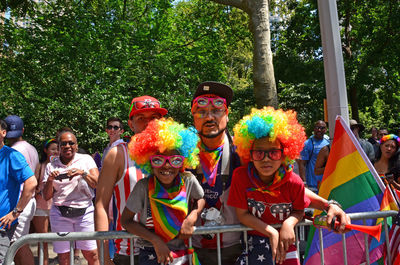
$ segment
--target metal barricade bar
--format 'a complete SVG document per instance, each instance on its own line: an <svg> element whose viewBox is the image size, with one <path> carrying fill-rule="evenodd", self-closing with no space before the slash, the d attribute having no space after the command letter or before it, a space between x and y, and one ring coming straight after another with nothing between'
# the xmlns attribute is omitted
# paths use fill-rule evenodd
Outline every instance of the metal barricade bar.
<svg viewBox="0 0 400 265"><path fill-rule="evenodd" d="M133 245L135 236L125 231L100 231L98 232L82 232L29 234L22 237L11 245L7 252L4 260L4 264L9 265L13 263L14 256L19 248L26 244L36 243L40 243L39 258L40 264L43 264L43 242L66 241L70 241L70 260L73 265L74 253L74 249L75 241L80 240L100 240L100 248L99 252L100 260L100 264L104 264L104 244L103 240L116 239L129 239L131 242L131 253L134 253ZM194 235L211 234L216 234L218 247L217 252L218 260L218 264L221 264L220 234L226 232L244 232L244 242L246 246L246 250L248 252L247 231L253 230L252 229L239 224L235 225L210 226L194 227ZM397 211L384 211L382 212L374 212L352 213L347 215L353 220L360 220L384 218L384 229L386 237L386 244L389 248L388 234L389 235L386 218L397 216ZM347 257L345 241L345 235L343 234L342 239L343 237L344 249L343 249L345 264L347 264ZM306 220L299 223L296 227L308 226L313 223L307 220ZM323 238L321 228L320 231L320 240L321 248L323 251ZM323 258L324 254L321 250L321 264L325 264ZM131 264L134 264L134 255L130 255L130 260ZM297 228L296 229L296 245L299 238ZM390 252L387 253L388 263L390 265ZM273 227L277 228L281 225L272 225ZM367 261L369 265L369 258L367 253ZM192 244L190 239L189 247ZM246 262L248 265L248 260L246 257ZM366 244L368 250L368 241Z"/></svg>

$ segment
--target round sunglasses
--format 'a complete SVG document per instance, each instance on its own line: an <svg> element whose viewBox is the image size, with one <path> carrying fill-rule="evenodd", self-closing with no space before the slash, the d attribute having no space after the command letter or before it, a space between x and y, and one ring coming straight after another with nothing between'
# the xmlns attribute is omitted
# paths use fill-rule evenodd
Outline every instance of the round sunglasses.
<svg viewBox="0 0 400 265"><path fill-rule="evenodd" d="M164 166L166 164L167 160L171 166L175 168L179 168L183 166L184 158L183 156L179 155L173 155L169 156L161 155L154 155L150 157L150 162L153 168L160 168Z"/></svg>

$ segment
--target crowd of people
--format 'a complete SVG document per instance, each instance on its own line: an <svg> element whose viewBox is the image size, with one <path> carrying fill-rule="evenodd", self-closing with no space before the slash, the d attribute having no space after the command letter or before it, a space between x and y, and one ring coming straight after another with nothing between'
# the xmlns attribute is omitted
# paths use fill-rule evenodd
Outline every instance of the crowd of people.
<svg viewBox="0 0 400 265"><path fill-rule="evenodd" d="M329 225L335 216L341 221L337 232L345 232L344 226L351 221L337 202L319 197L316 193L329 151L330 140L325 136L326 124L322 121L316 121L313 136L307 139L304 129L297 120L296 112L279 110L269 107L254 109L234 126L234 138L227 130L228 118L233 95L231 87L218 82L204 82L199 85L193 95L191 109L194 125L189 128L166 116L168 112L155 97L143 96L133 98L129 112L128 126L134 134L128 143L120 139L125 130L120 118L108 118L105 129L110 140L98 165L90 155L79 153L78 140L70 128L61 128L55 137L46 141L43 146L40 162L36 150L23 139L24 125L20 117L12 115L0 121L0 174L3 179L0 183L0 264L10 244L29 231L31 220L36 233L124 230L138 236L132 249L128 239L115 239L104 252L104 264L130 264L131 255L141 264L184 264L191 256L203 264L217 264L217 244L221 247L222 264L242 264L247 257L251 264L301 264L296 250L294 226L303 218L305 208L313 208L327 212ZM396 163L399 139L396 135L378 133L362 144L359 133L365 128L353 120L350 127L363 147L364 143L377 155L372 158L379 174L388 174ZM244 251L243 236L240 232L222 232L219 243L215 235L193 235L194 227L205 225L226 225L239 223L254 228L248 234L249 252ZM94 240L75 242L75 249L81 251L88 264L99 264L98 243ZM70 255L69 242L52 242L59 264L68 264ZM33 264L33 256L29 246L23 246L14 258L16 264ZM44 245L44 262L48 265L48 247ZM189 249L187 243L188 237L192 237L194 249ZM271 224L282 224L280 229L273 228ZM398 179L387 179L396 184ZM295 174L297 163L299 174Z"/></svg>

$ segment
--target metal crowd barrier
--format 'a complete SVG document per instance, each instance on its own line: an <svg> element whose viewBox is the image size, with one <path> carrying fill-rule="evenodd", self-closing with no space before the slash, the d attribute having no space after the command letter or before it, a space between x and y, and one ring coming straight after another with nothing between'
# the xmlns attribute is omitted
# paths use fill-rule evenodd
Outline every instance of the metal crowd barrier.
<svg viewBox="0 0 400 265"><path fill-rule="evenodd" d="M104 265L104 240L113 239L127 238L131 240L131 247L130 252L133 253L133 240L136 236L123 231L108 231L104 232L77 232L61 233L29 234L20 238L10 246L6 254L3 264L8 265L13 264L13 260L16 253L19 248L26 244L39 243L39 264L43 265L43 242L66 241L70 241L70 264L73 264L74 256L74 242L78 240L100 240L100 245L99 254L100 264ZM237 224L239 225L206 226L196 227L193 234L216 234L217 238L217 244L218 265L221 265L221 261L220 234L226 232L243 232L247 251L248 248L247 243L247 231L253 229ZM347 215L353 220L363 220L380 218L384 218L384 229L386 240L386 245L389 250L388 229L387 218L397 216L397 211L381 211L376 212L372 212L352 213ZM310 226L312 223L306 220L299 223L295 229L297 251L300 258L299 237L299 231L305 226ZM345 235L343 233L342 238L344 258L343 256L344 265L348 265L347 258ZM322 229L318 229L320 240L320 249L324 249L323 244ZM369 249L367 237L364 233L365 249ZM369 265L369 252L366 250L366 265ZM324 265L324 253L321 251L321 264ZM388 265L392 265L390 261L390 252L387 252L388 261ZM134 265L134 256L130 255L130 263ZM189 247L192 247L192 242L189 238ZM280 225L272 225L275 227L280 227Z"/></svg>

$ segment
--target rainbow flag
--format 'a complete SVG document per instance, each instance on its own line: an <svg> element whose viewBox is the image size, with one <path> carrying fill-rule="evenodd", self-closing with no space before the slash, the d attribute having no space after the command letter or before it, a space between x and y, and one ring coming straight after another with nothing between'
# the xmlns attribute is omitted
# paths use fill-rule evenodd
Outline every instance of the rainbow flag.
<svg viewBox="0 0 400 265"><path fill-rule="evenodd" d="M377 211L381 210L381 203L385 187L368 158L362 149L359 143L342 117L338 116L336 120L334 137L329 157L325 169L319 192L320 196L327 199L333 199L339 202L342 206L346 213L358 212ZM326 265L335 264L344 264L344 260L342 240L342 235L336 234L323 228L324 262ZM366 261L365 254L364 234L357 231L352 231L345 233L348 265L359 265ZM311 227L308 237L308 245L306 251L304 264L308 265L321 264L321 253L318 230L313 227ZM370 264L379 260L382 256L382 250L381 246L385 239L384 236L379 243L373 237L368 236L370 251ZM367 220L365 225L375 225L377 220ZM363 224L361 220L352 222L358 224ZM316 215L322 213L317 211Z"/></svg>

